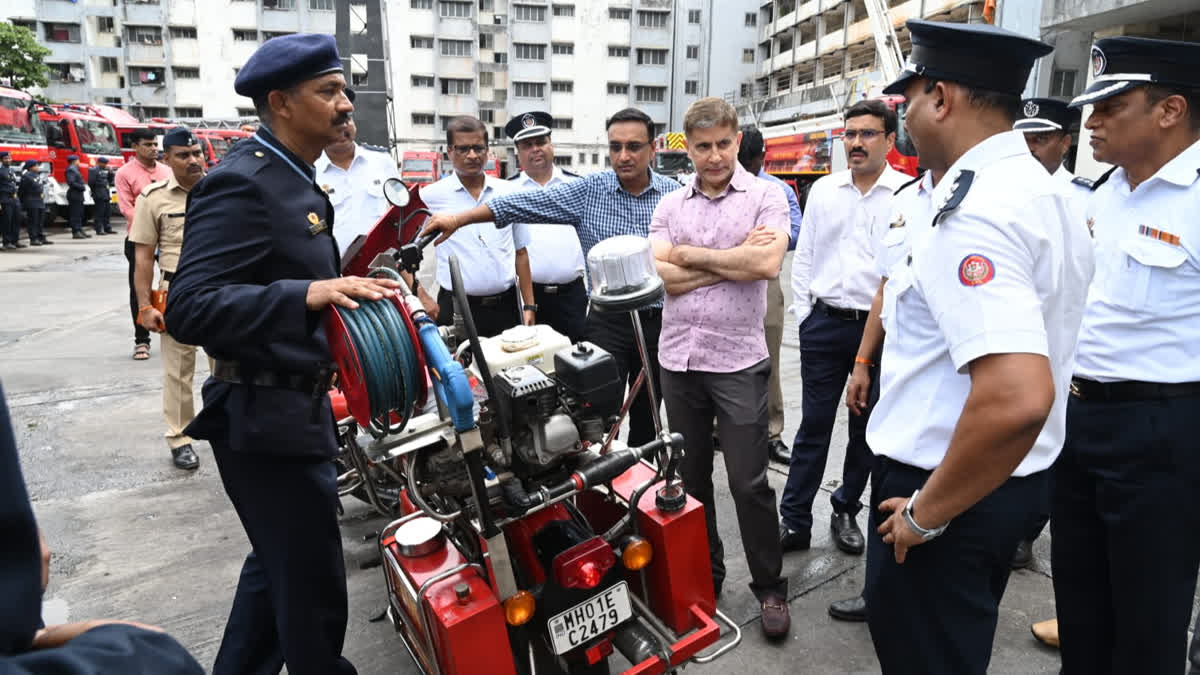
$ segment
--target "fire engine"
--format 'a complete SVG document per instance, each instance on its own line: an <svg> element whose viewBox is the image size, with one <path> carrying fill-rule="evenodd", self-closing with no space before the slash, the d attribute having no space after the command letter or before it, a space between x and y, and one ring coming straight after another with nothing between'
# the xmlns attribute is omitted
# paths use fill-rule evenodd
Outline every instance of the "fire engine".
<svg viewBox="0 0 1200 675"><path fill-rule="evenodd" d="M48 174L51 170L43 122L36 113L35 105L31 96L18 90L0 87L0 149L10 153L13 167L19 171L25 161L32 159L38 161L43 175Z"/></svg>
<svg viewBox="0 0 1200 675"><path fill-rule="evenodd" d="M406 184L426 184L434 182L440 178L441 153L434 151L407 151L402 154L401 177Z"/></svg>
<svg viewBox="0 0 1200 675"><path fill-rule="evenodd" d="M681 132L670 132L659 136L654 142L655 155L654 160L654 172L680 180L680 176L694 173L694 167L687 153L685 135Z"/></svg>
<svg viewBox="0 0 1200 675"><path fill-rule="evenodd" d="M68 155L74 154L79 156L79 168L85 182L100 156L108 157L108 169L114 171L121 167L125 161L118 143L118 137L114 126L104 118L79 107L68 105L51 106L37 105L36 109L41 120L44 124L51 170L46 172L49 184L47 192L47 224L53 222L56 217L64 213L67 204L65 175ZM93 204L90 190L85 190L84 195L85 208ZM110 199L116 200L115 187L110 187Z"/></svg>

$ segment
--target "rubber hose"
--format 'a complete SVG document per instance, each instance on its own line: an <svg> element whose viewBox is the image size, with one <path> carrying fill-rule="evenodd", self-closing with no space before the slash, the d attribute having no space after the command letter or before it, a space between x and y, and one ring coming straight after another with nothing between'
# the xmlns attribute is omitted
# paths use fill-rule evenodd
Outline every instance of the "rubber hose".
<svg viewBox="0 0 1200 675"><path fill-rule="evenodd" d="M489 399L494 402L499 401L487 362L484 356L469 304L468 297L462 280L460 263L455 255L451 255L449 259L449 268L454 298L459 311L463 318L469 344ZM503 413L494 417L497 424L497 436L502 439L510 439L511 435L508 418Z"/></svg>
<svg viewBox="0 0 1200 675"><path fill-rule="evenodd" d="M419 370L417 350L396 305L388 298L376 300L359 300L359 309L351 310L340 307L335 308L347 329L348 336L362 364L364 385L367 392L370 423L366 429L377 438L402 430L411 418L419 391L419 378L424 375ZM399 422L396 426L390 423L392 413L399 415Z"/></svg>

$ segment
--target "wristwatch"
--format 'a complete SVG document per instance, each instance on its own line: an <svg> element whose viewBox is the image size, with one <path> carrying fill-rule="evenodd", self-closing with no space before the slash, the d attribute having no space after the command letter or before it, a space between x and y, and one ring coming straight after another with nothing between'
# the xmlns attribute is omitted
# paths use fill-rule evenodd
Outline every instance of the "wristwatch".
<svg viewBox="0 0 1200 675"><path fill-rule="evenodd" d="M531 311L536 313L538 310L538 304L526 304L522 306L524 311Z"/></svg>
<svg viewBox="0 0 1200 675"><path fill-rule="evenodd" d="M916 498L919 493L919 489L916 489L902 510L902 516L909 528L921 537L922 541L929 541L943 534L947 528L949 523L944 524L939 527L931 529L924 528L917 523L912 512L914 503Z"/></svg>

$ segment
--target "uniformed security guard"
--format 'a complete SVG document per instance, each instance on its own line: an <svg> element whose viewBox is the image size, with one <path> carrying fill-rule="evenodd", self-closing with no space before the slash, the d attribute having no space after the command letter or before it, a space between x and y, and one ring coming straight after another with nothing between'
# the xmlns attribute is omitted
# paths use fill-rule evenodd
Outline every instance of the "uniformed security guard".
<svg viewBox="0 0 1200 675"><path fill-rule="evenodd" d="M938 178L930 198L935 210L927 233L914 238L902 264L890 269L882 300L882 322L887 334L882 353L881 395L867 427L867 441L879 460L872 501L865 596L873 642L885 673L986 673L1010 560L1049 478L1047 470L1060 449L1065 423L1065 396L1086 289L1092 273L1091 242L1085 229L1071 221L1067 195L1047 180L1019 133L1011 130L1033 62L1053 49L1043 43L997 27L909 20L913 49L901 77L883 91L907 97L906 126L926 167Z"/></svg>
<svg viewBox="0 0 1200 675"><path fill-rule="evenodd" d="M1055 181L1059 181L1074 199L1075 205L1080 214L1078 218L1080 223L1086 222L1082 212L1091 194L1092 180L1075 176L1065 167L1065 160L1072 146L1073 131L1077 130L1080 119L1079 111L1068 107L1068 102L1052 98L1027 98L1022 100L1020 116L1012 128L1023 133L1031 154L1038 160ZM1013 569L1026 567L1032 563L1034 542L1040 535L1049 519L1050 511L1050 497L1048 491L1037 510L1026 535L1018 545L1012 561Z"/></svg>
<svg viewBox="0 0 1200 675"><path fill-rule="evenodd" d="M1200 559L1200 461L1196 440L1200 434L1200 179L1200 44L1116 36L1097 41L1092 49L1093 82L1071 105L1093 105L1084 126L1091 131L1093 158L1116 166L1098 181L1085 215L1095 237L1097 271L1083 319L1068 406L1065 444L1054 470L1052 501L1052 565L1064 673L1178 673L1185 661L1187 632Z"/></svg>
<svg viewBox="0 0 1200 675"><path fill-rule="evenodd" d="M534 319L550 326L574 342L582 340L588 301L583 279L584 259L578 236L573 227L555 224L527 224L514 230L517 270L526 265L532 282L533 304L523 307L526 320ZM541 110L515 116L505 125L505 133L516 145L521 172L508 179L522 189L542 188L577 179L578 175L555 166L551 131L554 125L552 116Z"/></svg>
<svg viewBox="0 0 1200 675"><path fill-rule="evenodd" d="M177 342L166 329L162 315L151 303L151 288L156 250L161 274L157 289L165 292L174 278L184 235L185 212L189 191L205 172L204 150L196 138L186 127L177 127L168 131L162 138L163 159L173 174L170 179L149 184L139 195L129 238L135 245L135 266L134 279L139 308L138 321L145 329L162 335L163 388L162 395L164 419L167 425L166 439L175 467L192 471L199 466L199 460L184 429L194 418L193 387L196 347Z"/></svg>
<svg viewBox="0 0 1200 675"><path fill-rule="evenodd" d="M86 186L79 168L79 155L71 154L67 156L68 165L65 172L67 187L68 215L68 223L72 231L72 239L83 239L92 237L83 230L84 206L84 192Z"/></svg>
<svg viewBox="0 0 1200 675"><path fill-rule="evenodd" d="M381 299L399 285L391 281L338 276L339 262L333 231L335 213L312 168L322 149L339 136L352 112L334 36L323 34L293 34L268 40L250 58L235 79L235 91L254 100L262 125L253 137L241 141L190 191L183 248L167 302L165 321L176 341L202 346L217 362L203 389L204 408L184 432L209 441L226 490L241 519L253 549L246 559L214 671L215 675L278 672L284 663L292 674L354 674L355 668L341 655L347 617L345 573L338 523L336 477L332 457L338 448L328 391L332 364L320 317L331 304L355 309L355 298Z"/></svg>
<svg viewBox="0 0 1200 675"><path fill-rule="evenodd" d="M96 159L97 164L89 169L88 184L93 201L93 225L97 235L115 234L109 223L111 204L111 197L110 186L112 182L112 176L108 166L108 158L101 156Z"/></svg>
<svg viewBox="0 0 1200 675"><path fill-rule="evenodd" d="M0 232L3 250L13 250L27 247L19 242L19 228L20 218L18 202L15 197L18 189L18 181L11 168L11 157L9 151L0 151Z"/></svg>
<svg viewBox="0 0 1200 675"><path fill-rule="evenodd" d="M43 221L45 210L43 191L44 187L40 174L40 170L37 160L30 159L25 162L18 188L18 195L26 217L26 224L31 244L35 246L48 245L54 244L47 239L43 231Z"/></svg>

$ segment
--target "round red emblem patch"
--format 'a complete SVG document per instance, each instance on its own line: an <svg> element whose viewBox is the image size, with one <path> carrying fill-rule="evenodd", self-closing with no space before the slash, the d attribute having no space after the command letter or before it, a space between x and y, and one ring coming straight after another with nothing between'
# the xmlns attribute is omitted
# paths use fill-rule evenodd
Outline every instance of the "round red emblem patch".
<svg viewBox="0 0 1200 675"><path fill-rule="evenodd" d="M990 259L980 254L970 254L961 261L958 272L960 282L966 286L979 286L987 283L995 277L995 267Z"/></svg>

